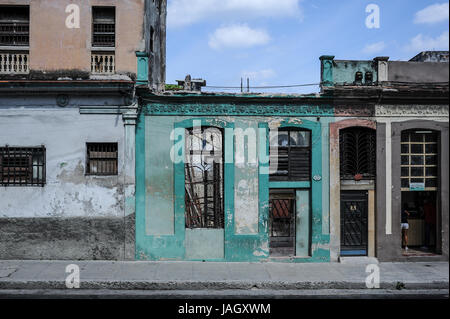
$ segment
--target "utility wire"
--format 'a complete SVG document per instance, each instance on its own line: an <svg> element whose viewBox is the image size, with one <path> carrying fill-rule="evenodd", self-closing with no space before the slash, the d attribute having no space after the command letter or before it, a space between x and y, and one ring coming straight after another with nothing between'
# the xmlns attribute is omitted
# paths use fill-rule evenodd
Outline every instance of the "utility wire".
<svg viewBox="0 0 450 319"><path fill-rule="evenodd" d="M248 87L251 89L263 89L282 88L302 87L311 86L316 86L321 84L319 83L314 83L310 84L302 84L294 85L274 86L254 86ZM227 89L239 89L243 88L245 89L249 88L244 86L245 87L220 86L204 86L207 88Z"/></svg>

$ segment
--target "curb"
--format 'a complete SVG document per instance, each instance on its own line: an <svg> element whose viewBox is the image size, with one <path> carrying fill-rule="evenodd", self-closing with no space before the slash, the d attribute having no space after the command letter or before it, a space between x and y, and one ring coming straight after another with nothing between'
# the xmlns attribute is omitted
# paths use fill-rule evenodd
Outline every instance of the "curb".
<svg viewBox="0 0 450 319"><path fill-rule="evenodd" d="M359 282L344 282L340 281L326 282L264 282L242 281L206 281L204 282L194 281L97 281L80 281L80 289L99 290L99 289L116 290L140 290L149 291L156 290L160 291L183 290L212 290L216 291L225 290L250 290L254 289L269 290L309 290L332 289L340 290L355 289L367 289L366 284ZM67 289L65 281L0 281L0 289L22 289L26 290L45 289ZM380 283L380 289L391 290L412 290L449 289L449 282L437 281L431 282L384 282Z"/></svg>

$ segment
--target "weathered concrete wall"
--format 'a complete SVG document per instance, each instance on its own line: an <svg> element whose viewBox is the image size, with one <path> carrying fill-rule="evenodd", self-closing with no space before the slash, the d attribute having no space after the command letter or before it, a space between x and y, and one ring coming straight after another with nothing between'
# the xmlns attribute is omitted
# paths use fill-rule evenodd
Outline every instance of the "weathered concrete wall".
<svg viewBox="0 0 450 319"><path fill-rule="evenodd" d="M303 232L301 238L305 244L294 262L328 261L329 211L328 188L328 124L331 118L322 118L262 116L233 116L217 115L212 118L207 116L148 116L141 114L137 132L137 189L136 258L140 260L184 260L201 259L205 260L252 261L263 260L269 258L268 235L268 197L270 185L268 175L262 175L261 159L268 156L261 140L268 127L307 125L314 129L313 152L317 158L313 165L313 173L315 180L310 183L315 191L311 193L312 202L302 204L309 207L302 211L303 220L306 210L311 209L311 232ZM171 162L171 155L178 153L179 132L173 132L174 128L191 127L199 122L204 126L226 125L225 134L225 170L225 231L220 235L216 232L198 234L185 229L184 202L184 165ZM193 248L199 237L205 242L221 243L221 248L203 249L199 246ZM285 188L306 188L299 184L286 183ZM217 236L222 236L220 242ZM221 255L222 247L225 253Z"/></svg>
<svg viewBox="0 0 450 319"><path fill-rule="evenodd" d="M375 110L377 123L377 191L376 196L377 200L376 207L376 254L380 261L398 261L405 260L401 252L401 239L400 218L401 206L400 169L400 139L401 131L408 128L433 129L441 132L441 170L440 177L441 185L439 190L442 202L441 206L442 222L442 254L441 259L448 260L448 105L377 105Z"/></svg>
<svg viewBox="0 0 450 319"><path fill-rule="evenodd" d="M166 73L166 28L167 6L167 0L145 0L145 31L144 35L145 39L145 49L149 56L149 82L151 90L163 91L165 87ZM151 31L153 28L153 34Z"/></svg>
<svg viewBox="0 0 450 319"><path fill-rule="evenodd" d="M17 4L30 5L30 70L34 72L71 71L76 78L78 72L91 72L92 14L92 6L116 6L116 44L115 51L116 73L137 74L135 52L145 49L144 38L144 0L32 0L0 0L0 5ZM80 29L68 29L65 23L69 13L64 12L69 4L77 4L80 9Z"/></svg>
<svg viewBox="0 0 450 319"><path fill-rule="evenodd" d="M408 82L423 83L449 82L449 62L412 62L396 61L392 61L388 63L389 72L388 75L388 81Z"/></svg>
<svg viewBox="0 0 450 319"><path fill-rule="evenodd" d="M333 83L342 85L345 84L349 85L355 83L355 76L357 72L362 72L363 76L362 82L365 83L365 76L366 72L371 72L373 76L373 83L377 82L377 64L373 61L354 61L338 60L334 60L333 65Z"/></svg>
<svg viewBox="0 0 450 319"><path fill-rule="evenodd" d="M124 161L124 127L121 117L108 115L80 115L78 108L18 108L2 108L0 114L0 145L19 146L37 146L44 145L46 149L46 185L42 187L0 187L0 259L12 258L28 259L37 258L62 259L122 259L132 257L134 248L134 212L124 213L125 190ZM117 142L119 153L119 175L104 177L85 175L86 149L86 142Z"/></svg>

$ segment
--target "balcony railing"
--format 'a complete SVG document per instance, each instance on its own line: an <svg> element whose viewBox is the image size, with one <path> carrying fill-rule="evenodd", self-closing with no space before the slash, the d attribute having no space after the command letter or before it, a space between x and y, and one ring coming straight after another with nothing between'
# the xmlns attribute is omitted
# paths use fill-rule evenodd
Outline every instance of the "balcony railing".
<svg viewBox="0 0 450 319"><path fill-rule="evenodd" d="M2 52L0 50L0 74L25 74L29 73L29 53L20 52L22 53Z"/></svg>
<svg viewBox="0 0 450 319"><path fill-rule="evenodd" d="M115 57L114 53L92 53L91 60L91 72L94 74L114 74L115 72Z"/></svg>

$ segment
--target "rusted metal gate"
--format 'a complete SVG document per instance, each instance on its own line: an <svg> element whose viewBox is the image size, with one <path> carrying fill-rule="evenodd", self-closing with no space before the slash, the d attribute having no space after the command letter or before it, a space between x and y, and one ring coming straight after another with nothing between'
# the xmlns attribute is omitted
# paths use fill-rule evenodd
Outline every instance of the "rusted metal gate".
<svg viewBox="0 0 450 319"><path fill-rule="evenodd" d="M270 220L269 224L270 246L271 256L291 256L295 255L295 196L290 194L282 194L270 198Z"/></svg>

